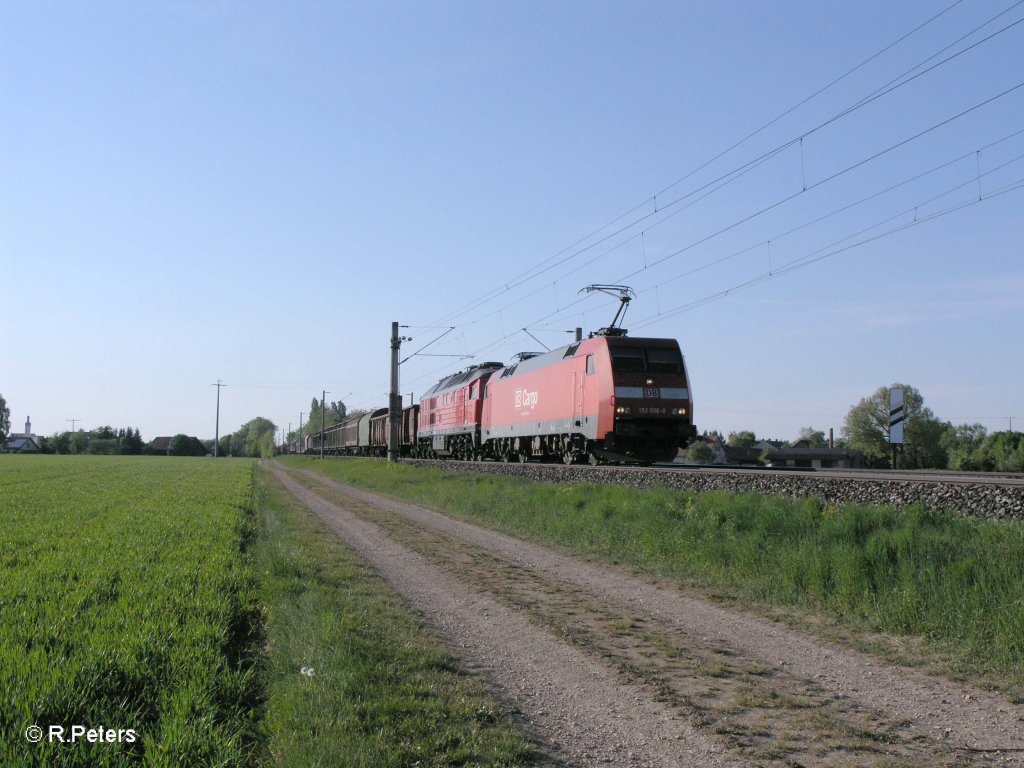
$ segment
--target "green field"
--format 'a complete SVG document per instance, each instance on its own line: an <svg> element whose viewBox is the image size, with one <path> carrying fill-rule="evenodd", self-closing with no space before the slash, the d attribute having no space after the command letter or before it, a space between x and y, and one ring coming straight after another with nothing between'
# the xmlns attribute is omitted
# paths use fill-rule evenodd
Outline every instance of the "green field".
<svg viewBox="0 0 1024 768"><path fill-rule="evenodd" d="M307 467L356 485L412 501L519 535L696 585L722 595L829 616L831 620L859 630L897 634L922 640L926 657L914 661L935 662L953 674L968 674L1024 698L1024 526L1015 523L999 524L913 508L902 512L889 508L850 505L828 506L819 500L716 493L697 495L661 489L641 491L610 485L555 485L471 472L428 469L364 460L324 461L295 457L285 460L289 465Z"/></svg>
<svg viewBox="0 0 1024 768"><path fill-rule="evenodd" d="M252 571L242 555L253 535L252 462L150 457L0 457L0 766L111 766L134 762L156 765L227 765L248 763L259 747L260 682L257 668L261 622ZM34 724L48 733L42 743L32 744L24 734ZM50 726L63 726L65 743L49 741ZM92 744L87 730L70 744L73 726L94 730Z"/></svg>
<svg viewBox="0 0 1024 768"><path fill-rule="evenodd" d="M268 487L253 461L149 457L17 456L0 456L0 767L205 766L508 766L529 763L529 746L506 721L481 684L460 672L437 639L424 629L379 580L298 504ZM34 744L26 734L41 727L44 739ZM51 727L62 728L63 742L51 739Z"/></svg>

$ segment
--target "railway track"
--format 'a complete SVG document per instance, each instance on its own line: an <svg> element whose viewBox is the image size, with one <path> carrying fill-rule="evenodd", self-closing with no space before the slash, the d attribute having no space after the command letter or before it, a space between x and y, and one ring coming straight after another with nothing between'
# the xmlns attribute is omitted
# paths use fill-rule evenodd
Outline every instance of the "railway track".
<svg viewBox="0 0 1024 768"><path fill-rule="evenodd" d="M984 485L1024 488L1024 473L991 473L920 470L885 470L786 468L754 467L735 465L654 464L649 466L625 465L603 465L596 467L577 465L565 468L571 471L576 470L606 472L669 472L721 474L779 477L807 477L865 482L885 482ZM554 467L562 469L561 465L536 462L527 462L523 464L504 464L493 462L471 462L419 459L403 460L422 466L434 466L446 468L471 468L491 464L497 466Z"/></svg>
<svg viewBox="0 0 1024 768"><path fill-rule="evenodd" d="M889 482L900 482L991 485L1013 487L1024 487L1024 473L990 473L923 470L895 470L833 469L794 468L757 468L737 466L680 465L659 465L653 468L675 471L689 471L760 473L780 475L804 474L827 479L840 479L870 482L884 481Z"/></svg>
<svg viewBox="0 0 1024 768"><path fill-rule="evenodd" d="M520 477L552 483L611 483L640 488L662 486L685 491L699 492L721 491L818 498L827 504L855 503L869 505L887 505L904 508L919 504L929 508L951 511L957 514L991 519L1024 521L1024 475L995 475L924 472L883 472L875 470L806 470L669 465L645 467L605 465L599 466L526 463L476 462L404 459L403 463L455 471L479 472Z"/></svg>
<svg viewBox="0 0 1024 768"><path fill-rule="evenodd" d="M1024 522L1024 474L917 471L903 471L778 468L668 464L645 466L617 465L568 465L552 463L471 461L405 458L399 461L407 465L429 467L450 471L475 472L519 477L558 484L583 483L610 483L640 488L660 486L699 493L717 491L787 496L796 498L817 497L827 504L885 505L902 508L918 505L966 516Z"/></svg>

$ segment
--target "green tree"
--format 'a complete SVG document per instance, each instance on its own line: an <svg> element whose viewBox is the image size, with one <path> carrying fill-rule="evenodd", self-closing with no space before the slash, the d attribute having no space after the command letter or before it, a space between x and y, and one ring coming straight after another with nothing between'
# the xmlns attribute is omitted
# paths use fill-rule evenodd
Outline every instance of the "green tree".
<svg viewBox="0 0 1024 768"><path fill-rule="evenodd" d="M124 455L138 455L142 453L143 449L143 442L141 436L141 432L136 428L127 428L118 431L118 452Z"/></svg>
<svg viewBox="0 0 1024 768"><path fill-rule="evenodd" d="M931 410L924 405L924 398L917 389L908 385L894 384L890 387L883 386L850 408L842 430L850 449L862 451L869 466L889 466L893 448L889 442L889 388L900 388L904 389L904 443L899 466L906 468L945 468L947 459L941 443L947 426L937 420Z"/></svg>
<svg viewBox="0 0 1024 768"><path fill-rule="evenodd" d="M326 403L326 407L321 410L321 401L314 397L311 401L304 434L314 433L320 431L322 423L325 429L341 422L345 417L345 405L339 401Z"/></svg>
<svg viewBox="0 0 1024 768"><path fill-rule="evenodd" d="M187 456L192 455L192 442L190 437L182 433L178 433L172 437L167 452L169 456Z"/></svg>
<svg viewBox="0 0 1024 768"><path fill-rule="evenodd" d="M99 438L94 436L88 440L87 453L94 455L112 455L118 453L118 442L116 438Z"/></svg>
<svg viewBox="0 0 1024 768"><path fill-rule="evenodd" d="M48 452L59 454L65 454L70 453L70 433L67 431L59 433L55 433L47 440Z"/></svg>
<svg viewBox="0 0 1024 768"><path fill-rule="evenodd" d="M1024 471L1024 433L1003 431L989 434L974 455L981 469L985 471L1014 472Z"/></svg>
<svg viewBox="0 0 1024 768"><path fill-rule="evenodd" d="M816 430L813 427L809 426L801 428L798 439L798 441L806 441L809 448L819 449L827 447L827 442L824 431Z"/></svg>
<svg viewBox="0 0 1024 768"><path fill-rule="evenodd" d="M688 460L693 463L706 464L711 463L714 459L714 455L711 449L703 441L697 440L690 444L687 454Z"/></svg>
<svg viewBox="0 0 1024 768"><path fill-rule="evenodd" d="M262 417L257 417L244 424L234 433L230 437L231 455L257 457L261 456L265 444L264 435L269 439L269 444L273 446L276 425L271 421Z"/></svg>
<svg viewBox="0 0 1024 768"><path fill-rule="evenodd" d="M751 431L730 432L726 443L731 448L749 448L753 446L756 441L755 433Z"/></svg>
<svg viewBox="0 0 1024 768"><path fill-rule="evenodd" d="M908 443L905 448L904 455L904 465L910 468L929 469L943 469L948 467L948 455L943 445L943 437L952 426L947 422L941 422L936 417L927 418L923 416L907 426L907 435ZM930 410L925 408L926 413L931 414Z"/></svg>
<svg viewBox="0 0 1024 768"><path fill-rule="evenodd" d="M76 454L86 454L88 451L89 436L81 428L77 431L70 434L69 441L69 453Z"/></svg>
<svg viewBox="0 0 1024 768"><path fill-rule="evenodd" d="M10 428L10 411L8 406L4 397L0 393L0 442L6 441Z"/></svg>
<svg viewBox="0 0 1024 768"><path fill-rule="evenodd" d="M942 446L947 454L948 460L947 464L949 468L968 471L977 471L981 469L979 450L982 446L987 436L987 430L983 425L975 423L958 425L947 429L942 437Z"/></svg>

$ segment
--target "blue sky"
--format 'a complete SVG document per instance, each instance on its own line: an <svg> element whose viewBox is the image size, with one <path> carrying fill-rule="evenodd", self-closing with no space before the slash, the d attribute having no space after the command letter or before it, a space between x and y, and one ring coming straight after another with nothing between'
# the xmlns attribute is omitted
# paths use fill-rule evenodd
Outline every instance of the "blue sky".
<svg viewBox="0 0 1024 768"><path fill-rule="evenodd" d="M539 346L522 327L552 348L570 339L564 330L605 326L616 311L614 298L577 295L586 284L627 282L638 294L625 319L633 335L678 337L690 369L698 428L793 439L803 426L839 430L851 404L896 380L918 387L937 417L1000 429L1023 424L1024 188L1024 22L1024 4L980 0L915 2L205 3L4 3L0 7L0 258L6 301L0 325L0 386L18 430L28 414L40 435L78 426L138 426L146 439L176 432L213 436L216 380L222 379L221 434L258 415L292 427L322 388L356 408L385 403L391 320L409 325L406 355L455 325L441 341L403 365L402 390L419 395L442 375L474 361L502 360ZM863 100L934 65L933 69L835 119Z"/></svg>

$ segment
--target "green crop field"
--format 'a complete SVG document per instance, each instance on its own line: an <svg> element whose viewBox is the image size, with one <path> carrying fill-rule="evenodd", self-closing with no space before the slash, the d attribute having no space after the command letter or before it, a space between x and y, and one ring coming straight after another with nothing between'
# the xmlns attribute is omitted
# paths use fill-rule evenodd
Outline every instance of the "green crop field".
<svg viewBox="0 0 1024 768"><path fill-rule="evenodd" d="M478 681L462 673L436 637L364 566L301 505L268 486L252 461L148 457L22 456L0 456L0 768L124 766L405 766L509 766L530 764L529 747Z"/></svg>
<svg viewBox="0 0 1024 768"><path fill-rule="evenodd" d="M260 683L257 668L262 623L252 572L243 553L255 530L252 502L252 461L146 457L0 456L0 766L231 765L250 763L259 746Z"/></svg>

